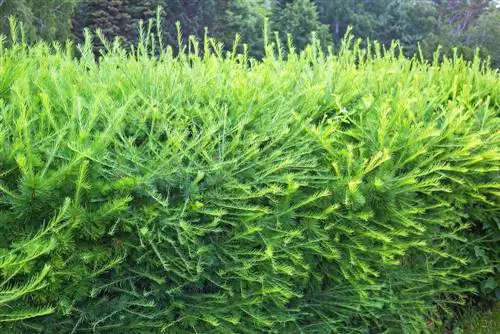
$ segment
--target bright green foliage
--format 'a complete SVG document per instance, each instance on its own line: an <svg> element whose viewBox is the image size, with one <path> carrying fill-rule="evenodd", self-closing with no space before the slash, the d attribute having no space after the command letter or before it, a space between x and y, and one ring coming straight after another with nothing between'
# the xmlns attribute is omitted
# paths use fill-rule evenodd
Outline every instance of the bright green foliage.
<svg viewBox="0 0 500 334"><path fill-rule="evenodd" d="M116 46L96 64L91 43L88 39L77 60L69 50L51 50L44 43L28 48L20 43L0 50L0 324L1 333L160 333L309 333L426 332L472 292L492 296L498 282L499 237L500 73L483 66L477 58L471 65L457 58L431 64L395 56L397 45L384 53L377 44L363 49L348 36L337 55L324 54L316 41L299 55L288 49L286 61L269 45L262 63L241 55L218 56L219 46L210 39L175 58L172 49L148 51L144 40L131 56Z"/></svg>

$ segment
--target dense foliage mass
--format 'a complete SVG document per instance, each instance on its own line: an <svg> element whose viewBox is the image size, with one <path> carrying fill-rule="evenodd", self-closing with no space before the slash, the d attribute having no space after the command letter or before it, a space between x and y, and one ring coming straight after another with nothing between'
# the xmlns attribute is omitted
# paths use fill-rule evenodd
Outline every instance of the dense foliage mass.
<svg viewBox="0 0 500 334"><path fill-rule="evenodd" d="M137 31L140 20L146 25L150 19L155 26L157 8L162 7L162 28L164 44L177 45L177 30L175 22L179 22L185 36L192 35L202 40L207 27L210 34L225 44L226 50L232 50L235 33L240 33L242 41L249 45L252 55L259 58L263 57L263 28L265 19L270 25L267 38L273 37L273 31L284 37L288 32L293 35L295 46L301 50L310 40L310 31L315 31L324 44L328 43L339 44L350 24L356 36L379 40L388 47L393 39L399 39L406 55L412 56L417 50L417 42L421 44L424 56L431 60L433 52L439 44L443 47L442 52L451 55L454 47L458 47L458 52L468 59L473 59L475 47L480 47L482 56L491 56L493 66L500 67L500 55L498 39L500 35L500 0L284 0L63 0L0 0L0 32L9 33L8 16L12 15L25 23L28 39L32 41L38 39L63 41L72 35L74 42L83 42L83 28L100 29L107 38L121 38L127 46L136 45L139 38ZM95 45L98 50L102 45Z"/></svg>
<svg viewBox="0 0 500 334"><path fill-rule="evenodd" d="M472 64L456 58L430 63L404 58L394 45L386 52L376 43L365 48L348 36L337 54L323 53L316 40L298 55L292 48L283 59L283 50L269 43L262 63L236 52L222 55L221 46L211 39L184 46L190 53L174 56L171 48L150 51L151 39L140 43L135 54L127 54L119 47L110 43L108 53L96 62L90 39L81 47L79 60L73 57L71 45L53 50L43 43L29 48L23 42L0 48L0 318L0 333L157 333L317 333L428 332L472 294L494 295L498 277L499 242L500 74L482 65L477 58Z"/></svg>

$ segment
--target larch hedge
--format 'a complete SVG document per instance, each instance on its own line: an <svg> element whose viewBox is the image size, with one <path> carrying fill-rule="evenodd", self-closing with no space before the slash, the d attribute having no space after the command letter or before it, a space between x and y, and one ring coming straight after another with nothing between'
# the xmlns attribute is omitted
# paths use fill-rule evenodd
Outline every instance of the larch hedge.
<svg viewBox="0 0 500 334"><path fill-rule="evenodd" d="M387 51L375 43L362 43L347 36L338 50L323 50L315 40L302 52L267 41L266 56L261 62L235 52L223 52L221 45L208 37L200 43L188 38L181 55L147 37L130 53L115 43L105 43L107 50L96 60L89 36L75 58L73 46L38 44L30 46L15 40L0 48L0 327L1 333L411 333L428 332L475 294L487 298L499 292L500 133L500 74L477 58L469 64L458 57L427 62L403 57L396 42Z"/></svg>

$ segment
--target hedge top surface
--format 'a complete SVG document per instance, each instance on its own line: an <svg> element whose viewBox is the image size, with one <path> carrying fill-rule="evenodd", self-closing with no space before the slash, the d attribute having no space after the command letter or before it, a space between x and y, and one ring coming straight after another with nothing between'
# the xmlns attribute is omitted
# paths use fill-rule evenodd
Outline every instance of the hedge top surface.
<svg viewBox="0 0 500 334"><path fill-rule="evenodd" d="M500 76L477 59L471 64L456 58L430 64L397 56L397 44L385 52L376 43L362 49L359 42L347 36L338 53L323 53L315 42L299 54L268 45L266 58L259 62L237 53L223 55L216 43L206 41L199 56L198 45L190 41L187 55L174 56L169 48L156 51L143 42L133 55L114 45L96 62L89 40L77 60L68 48L15 44L0 49L0 303L0 329L9 332L48 332L153 333L161 331L176 333L311 333L426 332L475 290L487 295L495 291L498 266Z"/></svg>

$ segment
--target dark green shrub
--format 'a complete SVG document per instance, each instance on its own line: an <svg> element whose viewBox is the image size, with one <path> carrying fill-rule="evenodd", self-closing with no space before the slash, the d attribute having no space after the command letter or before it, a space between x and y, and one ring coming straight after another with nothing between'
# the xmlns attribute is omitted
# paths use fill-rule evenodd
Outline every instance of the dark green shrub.
<svg viewBox="0 0 500 334"><path fill-rule="evenodd" d="M500 89L498 72L454 58L435 65L395 56L395 50L370 54L346 38L339 55L324 55L315 44L299 55L290 52L286 61L270 54L260 63L239 55L217 56L206 41L204 57L191 54L174 58L169 48L158 58L149 57L141 44L136 55L125 55L120 48L114 48L96 64L89 42L83 49L79 61L70 52L40 44L30 48L18 44L0 50L0 327L3 333L73 333L94 331L100 333L262 333L313 333L426 332L473 293L492 294L498 274L499 117Z"/></svg>

